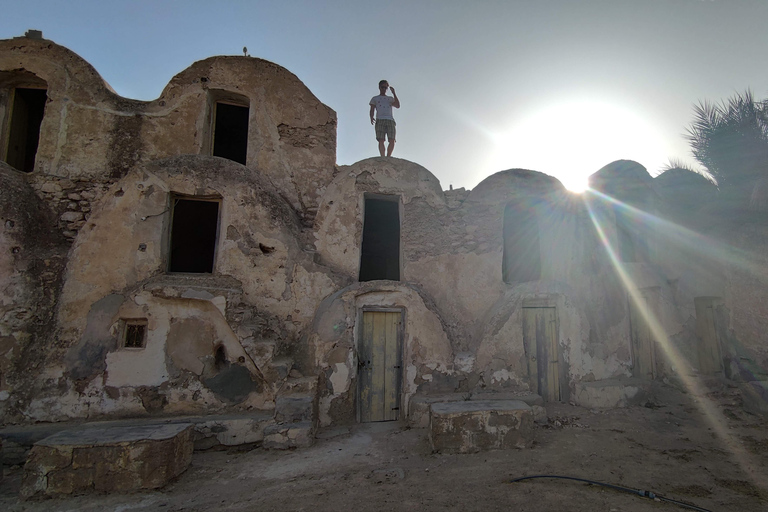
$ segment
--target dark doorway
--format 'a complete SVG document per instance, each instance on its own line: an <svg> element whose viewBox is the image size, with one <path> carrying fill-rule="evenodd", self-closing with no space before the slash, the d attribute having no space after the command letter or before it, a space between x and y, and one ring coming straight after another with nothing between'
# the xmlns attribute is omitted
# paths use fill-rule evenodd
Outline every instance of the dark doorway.
<svg viewBox="0 0 768 512"><path fill-rule="evenodd" d="M172 222L171 231L169 272L212 273L213 269L218 225L219 202L214 200L183 199L176 197L173 201Z"/></svg>
<svg viewBox="0 0 768 512"><path fill-rule="evenodd" d="M47 95L45 89L16 88L14 92L7 152L6 157L6 162L13 167L24 172L31 172L34 168L35 158L39 140L40 128L43 119Z"/></svg>
<svg viewBox="0 0 768 512"><path fill-rule="evenodd" d="M215 117L213 151L213 155L229 159L246 165L249 117L249 107L220 102L215 102Z"/></svg>
<svg viewBox="0 0 768 512"><path fill-rule="evenodd" d="M383 199L365 198L364 220L359 281L384 280L400 281L400 234L399 197L392 200Z"/></svg>
<svg viewBox="0 0 768 512"><path fill-rule="evenodd" d="M541 261L538 220L535 210L525 199L517 202L510 203L505 207L503 226L503 250L502 273L504 282L511 284L539 280L541 275Z"/></svg>

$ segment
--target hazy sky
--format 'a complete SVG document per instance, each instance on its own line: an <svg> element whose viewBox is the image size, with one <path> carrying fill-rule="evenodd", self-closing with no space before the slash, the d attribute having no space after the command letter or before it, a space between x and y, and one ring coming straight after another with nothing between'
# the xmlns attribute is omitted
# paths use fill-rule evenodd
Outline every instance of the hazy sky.
<svg viewBox="0 0 768 512"><path fill-rule="evenodd" d="M768 97L768 0L518 0L496 1L413 0L407 1L328 0L236 1L0 0L0 39L22 35L28 29L42 29L44 37L73 50L89 62L121 96L154 100L172 77L195 61L219 54L240 55L245 45L251 55L278 63L297 75L320 100L338 113L338 164L350 164L379 153L368 118L368 102L377 92L377 82L384 77L395 87L403 107L395 112L399 137L394 156L416 161L434 173L444 186L471 188L493 172L518 167L547 172L573 188L605 164L620 158L637 160L655 175L670 158L692 162L683 134L691 120L692 104L704 99L718 101L751 87L757 98Z"/></svg>

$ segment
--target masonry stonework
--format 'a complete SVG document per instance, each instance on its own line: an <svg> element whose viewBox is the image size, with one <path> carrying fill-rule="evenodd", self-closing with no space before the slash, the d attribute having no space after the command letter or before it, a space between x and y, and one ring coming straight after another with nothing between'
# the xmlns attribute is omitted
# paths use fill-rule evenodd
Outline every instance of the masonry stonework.
<svg viewBox="0 0 768 512"><path fill-rule="evenodd" d="M634 161L615 161L591 176L592 193L572 195L553 177L521 168L497 172L471 190L444 191L434 174L416 163L394 158L372 158L349 165L336 165L336 115L287 70L274 63L251 57L210 57L175 75L156 101L143 102L120 97L78 55L48 40L16 38L0 42L0 156L7 160L15 93L24 88L45 89L45 111L30 173L0 162L0 409L5 423L51 422L71 419L263 412L274 414L267 436L275 446L306 446L319 426L356 422L360 416L362 394L360 372L377 371L375 362L364 360L363 313L398 313L387 373L398 390L386 399L400 420L408 420L412 404L430 403L433 397L539 396L542 401L571 401L597 407L625 406L644 397L653 384L701 373L704 339L717 339L716 374L741 382L765 381L768 351L764 343L767 232L757 212L720 196L715 186L687 176L652 176ZM244 164L213 154L219 103L247 109ZM396 245L398 279L359 279L362 260L378 256L362 248L366 226ZM193 260L206 251L212 255L205 271L171 271L179 253ZM712 334L703 333L694 299L712 297ZM387 226L365 208L377 200L391 206L397 221ZM184 235L205 223L213 226L210 241ZM691 186L711 201L706 209L690 197ZM138 325L139 344L125 344L130 325Z"/></svg>

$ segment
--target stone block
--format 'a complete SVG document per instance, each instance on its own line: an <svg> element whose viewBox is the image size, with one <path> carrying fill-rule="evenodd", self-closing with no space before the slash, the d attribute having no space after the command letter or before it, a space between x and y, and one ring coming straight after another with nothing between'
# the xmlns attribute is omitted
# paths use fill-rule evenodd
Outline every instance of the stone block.
<svg viewBox="0 0 768 512"><path fill-rule="evenodd" d="M644 381L637 379L608 379L590 382L579 382L575 384L575 392L573 396L575 403L584 407L595 408L616 408L637 405L647 400L650 381Z"/></svg>
<svg viewBox="0 0 768 512"><path fill-rule="evenodd" d="M286 357L279 357L281 358L276 358L271 361L268 367L268 369L276 375L278 380L282 380L287 378L290 372L293 367L293 359Z"/></svg>
<svg viewBox="0 0 768 512"><path fill-rule="evenodd" d="M526 391L491 391L476 393L471 395L471 400L485 401L488 400L514 400L521 401L530 406L544 406L544 401L541 395Z"/></svg>
<svg viewBox="0 0 768 512"><path fill-rule="evenodd" d="M315 440L315 425L311 422L299 422L301 423L282 424L278 424L267 426L264 431L264 440L262 446L266 449L281 449L302 448L312 446Z"/></svg>
<svg viewBox="0 0 768 512"><path fill-rule="evenodd" d="M21 491L22 498L72 494L90 491L105 492L126 492L141 489L155 489L163 486L183 472L190 464L193 450L192 433L193 425L188 423L176 423L65 430L36 443L33 447L25 465Z"/></svg>
<svg viewBox="0 0 768 512"><path fill-rule="evenodd" d="M467 395L451 394L453 395L418 395L411 397L408 406L408 422L411 427L418 428L428 428L430 420L430 406L434 403L453 402L463 400Z"/></svg>
<svg viewBox="0 0 768 512"><path fill-rule="evenodd" d="M287 423L313 421L317 417L316 410L316 401L314 395L307 395L293 394L295 395L281 396L277 397L275 401L275 421L279 423Z"/></svg>
<svg viewBox="0 0 768 512"><path fill-rule="evenodd" d="M251 417L214 417L207 421L196 424L195 428L197 433L203 437L196 440L195 449L209 448L218 444L226 446L233 446L256 443L263 440L265 417L255 415ZM203 439L210 440L206 443L199 442Z"/></svg>
<svg viewBox="0 0 768 512"><path fill-rule="evenodd" d="M471 453L494 449L523 448L530 446L533 440L533 414L530 406L519 400L490 400L488 401L467 401L432 404L430 408L430 442L434 451L446 453Z"/></svg>
<svg viewBox="0 0 768 512"><path fill-rule="evenodd" d="M298 394L316 394L318 385L318 376L312 376L302 377L304 376L296 378L290 376L283 385L280 391L281 395ZM293 373L295 370L291 370Z"/></svg>
<svg viewBox="0 0 768 512"><path fill-rule="evenodd" d="M534 422L538 424L548 424L548 414L545 407L538 405L531 405Z"/></svg>
<svg viewBox="0 0 768 512"><path fill-rule="evenodd" d="M435 403L464 401L468 400L476 401L519 400L530 406L543 406L544 402L542 396L529 392L485 392L483 393L456 393L437 395L416 395L411 398L408 405L408 422L411 427L418 428L428 428L430 419L430 406Z"/></svg>

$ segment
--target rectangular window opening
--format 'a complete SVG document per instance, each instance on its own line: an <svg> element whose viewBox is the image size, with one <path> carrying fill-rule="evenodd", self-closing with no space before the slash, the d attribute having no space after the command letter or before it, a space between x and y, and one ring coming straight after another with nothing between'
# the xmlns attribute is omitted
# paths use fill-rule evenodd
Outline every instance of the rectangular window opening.
<svg viewBox="0 0 768 512"><path fill-rule="evenodd" d="M18 170L25 172L33 172L36 154L38 147L41 126L48 94L45 89L18 88L14 89L7 149L5 162Z"/></svg>
<svg viewBox="0 0 768 512"><path fill-rule="evenodd" d="M246 165L249 118L249 107L219 101L215 103L215 118L213 132L213 155L228 159Z"/></svg>
<svg viewBox="0 0 768 512"><path fill-rule="evenodd" d="M392 196L392 199L385 199L365 197L363 233L359 281L386 280L400 281L400 229L399 196Z"/></svg>
<svg viewBox="0 0 768 512"><path fill-rule="evenodd" d="M541 279L541 253L538 221L535 209L524 201L509 203L505 208L503 223L503 249L502 272L503 282L511 284L534 281Z"/></svg>
<svg viewBox="0 0 768 512"><path fill-rule="evenodd" d="M215 252L218 231L220 199L211 200L197 199L172 196L172 214L170 240L169 272L192 273L213 273Z"/></svg>
<svg viewBox="0 0 768 512"><path fill-rule="evenodd" d="M140 319L138 320L124 320L124 324L122 340L122 348L144 348L146 345L146 339L147 323L146 319Z"/></svg>

